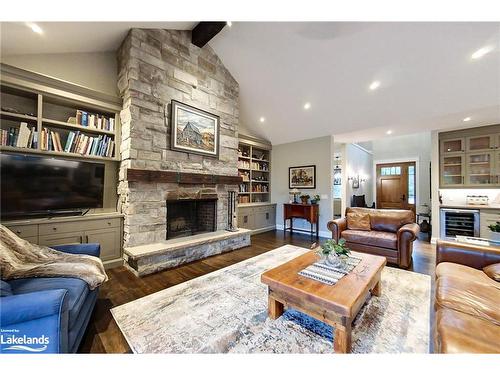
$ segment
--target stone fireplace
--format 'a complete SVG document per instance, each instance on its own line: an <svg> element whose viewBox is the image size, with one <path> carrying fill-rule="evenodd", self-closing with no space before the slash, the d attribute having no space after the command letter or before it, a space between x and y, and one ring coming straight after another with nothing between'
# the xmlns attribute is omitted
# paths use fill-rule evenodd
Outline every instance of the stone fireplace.
<svg viewBox="0 0 500 375"><path fill-rule="evenodd" d="M212 253L225 251L250 244L248 235L238 244L218 231L226 230L228 221L228 191L238 191L238 177L237 160L239 109L239 88L238 84L209 45L199 48L191 44L191 31L149 29L131 29L118 51L118 88L123 101L123 109L120 114L121 124L121 161L119 179L120 208L124 215L124 248L130 259L129 265L137 261L138 254L145 256L145 248L166 249L165 242L182 240L207 234L222 235L217 242L211 242ZM170 115L172 98L220 117L219 154L217 158L175 151L170 148ZM130 178L130 170L142 172L152 171L159 174L159 178ZM194 257L194 249L189 256L176 255L175 263L161 259L162 266L182 263ZM180 176L187 175L207 177L182 180ZM130 266L140 274L139 267ZM178 214L185 211L190 213L183 216ZM207 256L206 248L201 254Z"/></svg>

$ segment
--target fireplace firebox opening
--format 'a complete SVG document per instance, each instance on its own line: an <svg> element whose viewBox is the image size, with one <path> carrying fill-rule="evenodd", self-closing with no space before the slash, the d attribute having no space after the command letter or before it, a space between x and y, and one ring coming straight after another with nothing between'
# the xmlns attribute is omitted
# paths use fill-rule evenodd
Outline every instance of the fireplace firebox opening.
<svg viewBox="0 0 500 375"><path fill-rule="evenodd" d="M166 239L169 239L216 231L217 216L217 199L182 199L173 201L167 201L167 232Z"/></svg>

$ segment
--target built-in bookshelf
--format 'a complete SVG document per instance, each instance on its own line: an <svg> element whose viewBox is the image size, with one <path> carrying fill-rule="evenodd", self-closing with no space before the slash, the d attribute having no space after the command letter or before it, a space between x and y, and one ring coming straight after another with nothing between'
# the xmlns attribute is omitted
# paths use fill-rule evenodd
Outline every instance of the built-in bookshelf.
<svg viewBox="0 0 500 375"><path fill-rule="evenodd" d="M258 142L254 139L245 137L240 139L238 150L238 172L244 181L240 184L238 200L239 204L247 204L270 203L270 172L271 166L270 153L271 147L270 145Z"/></svg>
<svg viewBox="0 0 500 375"><path fill-rule="evenodd" d="M0 150L3 151L101 160L119 161L120 126L119 117L120 106L116 103L111 103L77 93L22 80L8 74L3 74L0 86L0 100L1 104L0 119Z"/></svg>

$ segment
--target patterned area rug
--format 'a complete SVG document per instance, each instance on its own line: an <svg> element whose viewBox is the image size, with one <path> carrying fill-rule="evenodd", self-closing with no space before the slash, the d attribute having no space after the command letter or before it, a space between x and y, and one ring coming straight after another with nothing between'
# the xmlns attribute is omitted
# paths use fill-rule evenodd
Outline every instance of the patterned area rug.
<svg viewBox="0 0 500 375"><path fill-rule="evenodd" d="M267 318L267 287L260 282L260 275L265 271L305 253L307 249L288 245L217 271L111 309L113 316L134 353L333 353L334 330L328 325L295 310L289 310L277 320ZM382 297L369 297L353 324L352 353L427 353L429 349L429 320L431 280L429 276L387 267L382 272Z"/></svg>

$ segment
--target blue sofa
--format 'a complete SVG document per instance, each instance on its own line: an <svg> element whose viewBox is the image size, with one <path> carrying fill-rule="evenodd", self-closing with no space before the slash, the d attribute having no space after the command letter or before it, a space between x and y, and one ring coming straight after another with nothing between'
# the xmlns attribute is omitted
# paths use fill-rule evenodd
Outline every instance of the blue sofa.
<svg viewBox="0 0 500 375"><path fill-rule="evenodd" d="M83 280L77 278L59 277L49 278L29 278L4 281L0 280L1 285L0 310L0 353L73 353L77 351L89 321L98 296L98 288L91 291ZM71 245L52 246L57 250L68 253L79 254L85 254L100 257L100 244L79 244Z"/></svg>

